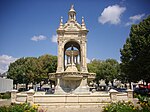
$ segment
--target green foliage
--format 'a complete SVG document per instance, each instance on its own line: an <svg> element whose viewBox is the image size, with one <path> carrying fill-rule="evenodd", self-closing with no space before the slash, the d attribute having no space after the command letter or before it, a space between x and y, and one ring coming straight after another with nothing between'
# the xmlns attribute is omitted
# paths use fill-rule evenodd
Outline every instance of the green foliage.
<svg viewBox="0 0 150 112"><path fill-rule="evenodd" d="M88 68L89 72L93 72L96 73L96 80L99 81L101 79L105 79L107 81L114 81L112 80L118 78L120 71L119 63L117 61L113 59L107 59L106 61L96 60L91 61L88 65Z"/></svg>
<svg viewBox="0 0 150 112"><path fill-rule="evenodd" d="M0 99L10 99L11 97L11 93L9 92L5 92L7 93L0 93Z"/></svg>
<svg viewBox="0 0 150 112"><path fill-rule="evenodd" d="M103 112L141 112L138 106L134 106L132 102L130 102L130 101L126 103L127 102L122 101L124 102L119 102L121 101L115 103L111 103L111 104L104 107Z"/></svg>
<svg viewBox="0 0 150 112"><path fill-rule="evenodd" d="M56 72L57 66L57 56L47 55L48 54L41 56L38 58L38 61L41 69L40 78L39 76L37 80L38 80L40 83L41 79L46 82L48 81L48 75L49 73L53 73Z"/></svg>
<svg viewBox="0 0 150 112"><path fill-rule="evenodd" d="M150 112L150 97L138 95L137 97L139 100L139 102L138 102L142 108L142 112Z"/></svg>
<svg viewBox="0 0 150 112"><path fill-rule="evenodd" d="M14 84L22 83L24 81L21 79L25 78L23 76L23 72L24 74L26 70L25 63L26 59L25 58L21 58L15 61L15 62L10 64L8 71L8 76L6 77L13 79Z"/></svg>
<svg viewBox="0 0 150 112"><path fill-rule="evenodd" d="M17 60L13 63L10 64L8 71L8 78L10 78L14 80L14 84L23 83L25 83L27 86L29 83L33 83L33 84L41 82L43 80L48 79L48 73L51 73L56 71L57 63L57 58L56 56L48 55L43 55L38 58L32 57L21 58Z"/></svg>
<svg viewBox="0 0 150 112"><path fill-rule="evenodd" d="M150 15L148 18L143 20L143 21L136 25L132 25L129 37L127 38L126 42L123 47L124 48L120 50L121 54L121 61L122 61L121 65L122 77L126 77L128 81L135 81L143 79L144 80L147 82L149 81L150 77Z"/></svg>
<svg viewBox="0 0 150 112"><path fill-rule="evenodd" d="M94 60L89 63L88 63L87 67L88 65L88 71L94 73L96 73L96 80L98 80L104 78L100 71L101 66L102 62L101 60L95 60L97 59Z"/></svg>
<svg viewBox="0 0 150 112"><path fill-rule="evenodd" d="M150 112L150 97L138 95L136 96L139 100L139 102L137 104L133 105L133 103L131 101L125 102L124 101L120 102L121 101L114 103L112 103L108 105L103 107L103 112Z"/></svg>
<svg viewBox="0 0 150 112"><path fill-rule="evenodd" d="M37 112L38 110L38 106L36 105L32 105L31 107L29 103L24 103L22 104L16 104L5 107L7 106L4 106L0 107L0 112Z"/></svg>

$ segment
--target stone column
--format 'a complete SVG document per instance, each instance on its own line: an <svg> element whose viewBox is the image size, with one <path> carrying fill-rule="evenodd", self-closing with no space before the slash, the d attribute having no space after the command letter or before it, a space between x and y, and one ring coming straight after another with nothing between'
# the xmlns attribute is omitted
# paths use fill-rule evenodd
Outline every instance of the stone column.
<svg viewBox="0 0 150 112"><path fill-rule="evenodd" d="M127 95L129 99L132 99L133 97L133 90L129 89L127 91Z"/></svg>
<svg viewBox="0 0 150 112"><path fill-rule="evenodd" d="M71 64L71 56L69 56L69 64Z"/></svg>
<svg viewBox="0 0 150 112"><path fill-rule="evenodd" d="M16 90L12 90L11 93L11 103L15 103L16 102L17 94L18 91Z"/></svg>
<svg viewBox="0 0 150 112"><path fill-rule="evenodd" d="M63 46L63 45L61 41L59 41L58 46L58 60L57 71L55 72L59 73L64 71L64 64L63 66L64 62L63 59L64 61L64 56L62 55L64 55L63 51L64 53Z"/></svg>
<svg viewBox="0 0 150 112"><path fill-rule="evenodd" d="M68 55L67 57L67 64L69 64Z"/></svg>
<svg viewBox="0 0 150 112"><path fill-rule="evenodd" d="M112 101L117 101L117 93L119 92L113 89L112 89L108 92L110 93L110 97Z"/></svg>
<svg viewBox="0 0 150 112"><path fill-rule="evenodd" d="M86 59L87 55L86 57L87 53L87 52L86 48L87 49L86 45L86 41L84 47L85 47L84 50L85 53L84 56L85 54L84 59L84 64L85 70L87 73L87 64Z"/></svg>
<svg viewBox="0 0 150 112"><path fill-rule="evenodd" d="M34 97L33 96L35 92L33 89L29 89L31 90L27 91L27 102L31 104L30 105L34 104Z"/></svg>
<svg viewBox="0 0 150 112"><path fill-rule="evenodd" d="M83 78L81 82L80 86L87 86L87 76L83 76Z"/></svg>
<svg viewBox="0 0 150 112"><path fill-rule="evenodd" d="M76 64L78 64L78 56L76 56Z"/></svg>
<svg viewBox="0 0 150 112"><path fill-rule="evenodd" d="M56 79L57 77L57 84L55 88L55 94L64 94L64 92L61 87L61 76L59 75L57 75Z"/></svg>
<svg viewBox="0 0 150 112"><path fill-rule="evenodd" d="M60 76L57 76L57 86L60 86Z"/></svg>
<svg viewBox="0 0 150 112"><path fill-rule="evenodd" d="M83 76L83 78L81 80L80 86L76 89L75 89L74 93L81 94L89 94L90 92L89 91L89 87L87 83L87 79L88 77L87 76Z"/></svg>
<svg viewBox="0 0 150 112"><path fill-rule="evenodd" d="M86 56L86 43L87 42L83 41L81 47L81 53L82 57L81 55L82 60L81 58L81 64L82 68L81 71L84 72L88 72L87 69ZM85 37L84 36L84 38L85 38Z"/></svg>

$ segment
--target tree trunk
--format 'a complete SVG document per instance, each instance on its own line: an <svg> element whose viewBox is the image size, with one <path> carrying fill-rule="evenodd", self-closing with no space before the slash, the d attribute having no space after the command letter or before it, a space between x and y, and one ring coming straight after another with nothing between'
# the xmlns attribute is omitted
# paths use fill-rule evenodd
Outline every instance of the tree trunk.
<svg viewBox="0 0 150 112"><path fill-rule="evenodd" d="M50 84L51 89L52 87L52 82L53 81L49 80Z"/></svg>
<svg viewBox="0 0 150 112"><path fill-rule="evenodd" d="M14 84L16 85L16 88L14 89L18 90L18 83Z"/></svg>
<svg viewBox="0 0 150 112"><path fill-rule="evenodd" d="M129 83L129 89L133 89L131 87L131 80Z"/></svg>
<svg viewBox="0 0 150 112"><path fill-rule="evenodd" d="M148 81L146 81L146 86L148 90Z"/></svg>
<svg viewBox="0 0 150 112"><path fill-rule="evenodd" d="M113 80L112 82L111 80L112 88L114 85Z"/></svg>
<svg viewBox="0 0 150 112"><path fill-rule="evenodd" d="M42 86L40 81L40 83L40 91Z"/></svg>
<svg viewBox="0 0 150 112"><path fill-rule="evenodd" d="M26 92L28 89L28 83L26 83Z"/></svg>

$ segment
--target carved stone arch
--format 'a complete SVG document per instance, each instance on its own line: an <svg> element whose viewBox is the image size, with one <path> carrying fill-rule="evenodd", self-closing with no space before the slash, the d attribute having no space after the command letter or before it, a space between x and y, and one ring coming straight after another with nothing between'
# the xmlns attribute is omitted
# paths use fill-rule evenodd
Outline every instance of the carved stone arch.
<svg viewBox="0 0 150 112"><path fill-rule="evenodd" d="M66 59L64 58L66 57L65 53L69 47L70 48L73 47L77 49L79 54L76 58L78 58L75 60L79 62L76 63L80 64L81 62L81 46L79 41L74 39L70 39L66 41L63 46L64 50L63 48L64 52L63 50L64 54L64 56L63 56L65 61ZM64 67L65 69L65 62L64 60ZM77 60L78 59L80 60ZM79 66L80 66L80 65L79 64Z"/></svg>
<svg viewBox="0 0 150 112"><path fill-rule="evenodd" d="M71 43L75 45L74 47L78 48L79 51L79 48L82 48L80 47L81 45L80 45L80 42L78 42L77 40L74 39L70 39L68 40L64 43L64 49L65 49L65 45L66 47L69 46L69 44L71 44ZM68 44L68 45L67 44ZM66 46L67 45L67 46Z"/></svg>

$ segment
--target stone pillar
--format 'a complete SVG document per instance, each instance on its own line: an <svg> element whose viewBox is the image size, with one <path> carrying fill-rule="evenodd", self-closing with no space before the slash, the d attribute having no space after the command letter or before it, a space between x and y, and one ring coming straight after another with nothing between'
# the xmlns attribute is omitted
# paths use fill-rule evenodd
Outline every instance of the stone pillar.
<svg viewBox="0 0 150 112"><path fill-rule="evenodd" d="M75 56L73 56L73 61L75 65Z"/></svg>
<svg viewBox="0 0 150 112"><path fill-rule="evenodd" d="M59 75L57 75L56 79L57 77L57 84L55 88L55 94L62 94L66 93L62 90L61 85L61 76Z"/></svg>
<svg viewBox="0 0 150 112"><path fill-rule="evenodd" d="M60 86L60 76L58 76L57 79L57 86Z"/></svg>
<svg viewBox="0 0 150 112"><path fill-rule="evenodd" d="M55 72L59 73L64 71L64 64L63 66L64 62L63 59L64 61L64 56L62 55L64 55L63 51L64 53L62 41L59 41L58 46L58 60L57 71Z"/></svg>
<svg viewBox="0 0 150 112"><path fill-rule="evenodd" d="M108 92L110 93L110 97L112 101L117 101L117 93L119 92L113 89L112 89Z"/></svg>
<svg viewBox="0 0 150 112"><path fill-rule="evenodd" d="M87 76L83 76L83 78L81 82L80 86L87 86Z"/></svg>
<svg viewBox="0 0 150 112"><path fill-rule="evenodd" d="M81 62L81 67L82 65L81 70L81 71L87 73L88 72L87 69L86 56L86 43L87 42L83 41L81 47L81 59L82 57ZM84 36L83 38L85 38Z"/></svg>
<svg viewBox="0 0 150 112"><path fill-rule="evenodd" d="M30 103L30 105L34 104L34 97L33 96L35 92L33 89L29 89L31 90L27 91L27 103Z"/></svg>
<svg viewBox="0 0 150 112"><path fill-rule="evenodd" d="M69 64L68 55L67 57L67 64Z"/></svg>
<svg viewBox="0 0 150 112"><path fill-rule="evenodd" d="M87 76L83 76L82 80L81 81L80 86L76 89L75 89L74 93L79 94L90 94L89 89L89 87L87 83L87 79L88 77Z"/></svg>
<svg viewBox="0 0 150 112"><path fill-rule="evenodd" d="M71 57L69 55L69 64L71 64Z"/></svg>
<svg viewBox="0 0 150 112"><path fill-rule="evenodd" d="M133 97L133 90L129 89L127 91L127 95L129 99L132 99Z"/></svg>
<svg viewBox="0 0 150 112"><path fill-rule="evenodd" d="M17 94L18 91L16 90L12 90L11 93L11 103L15 103L16 102Z"/></svg>
<svg viewBox="0 0 150 112"><path fill-rule="evenodd" d="M78 64L78 56L76 56L76 64Z"/></svg>

